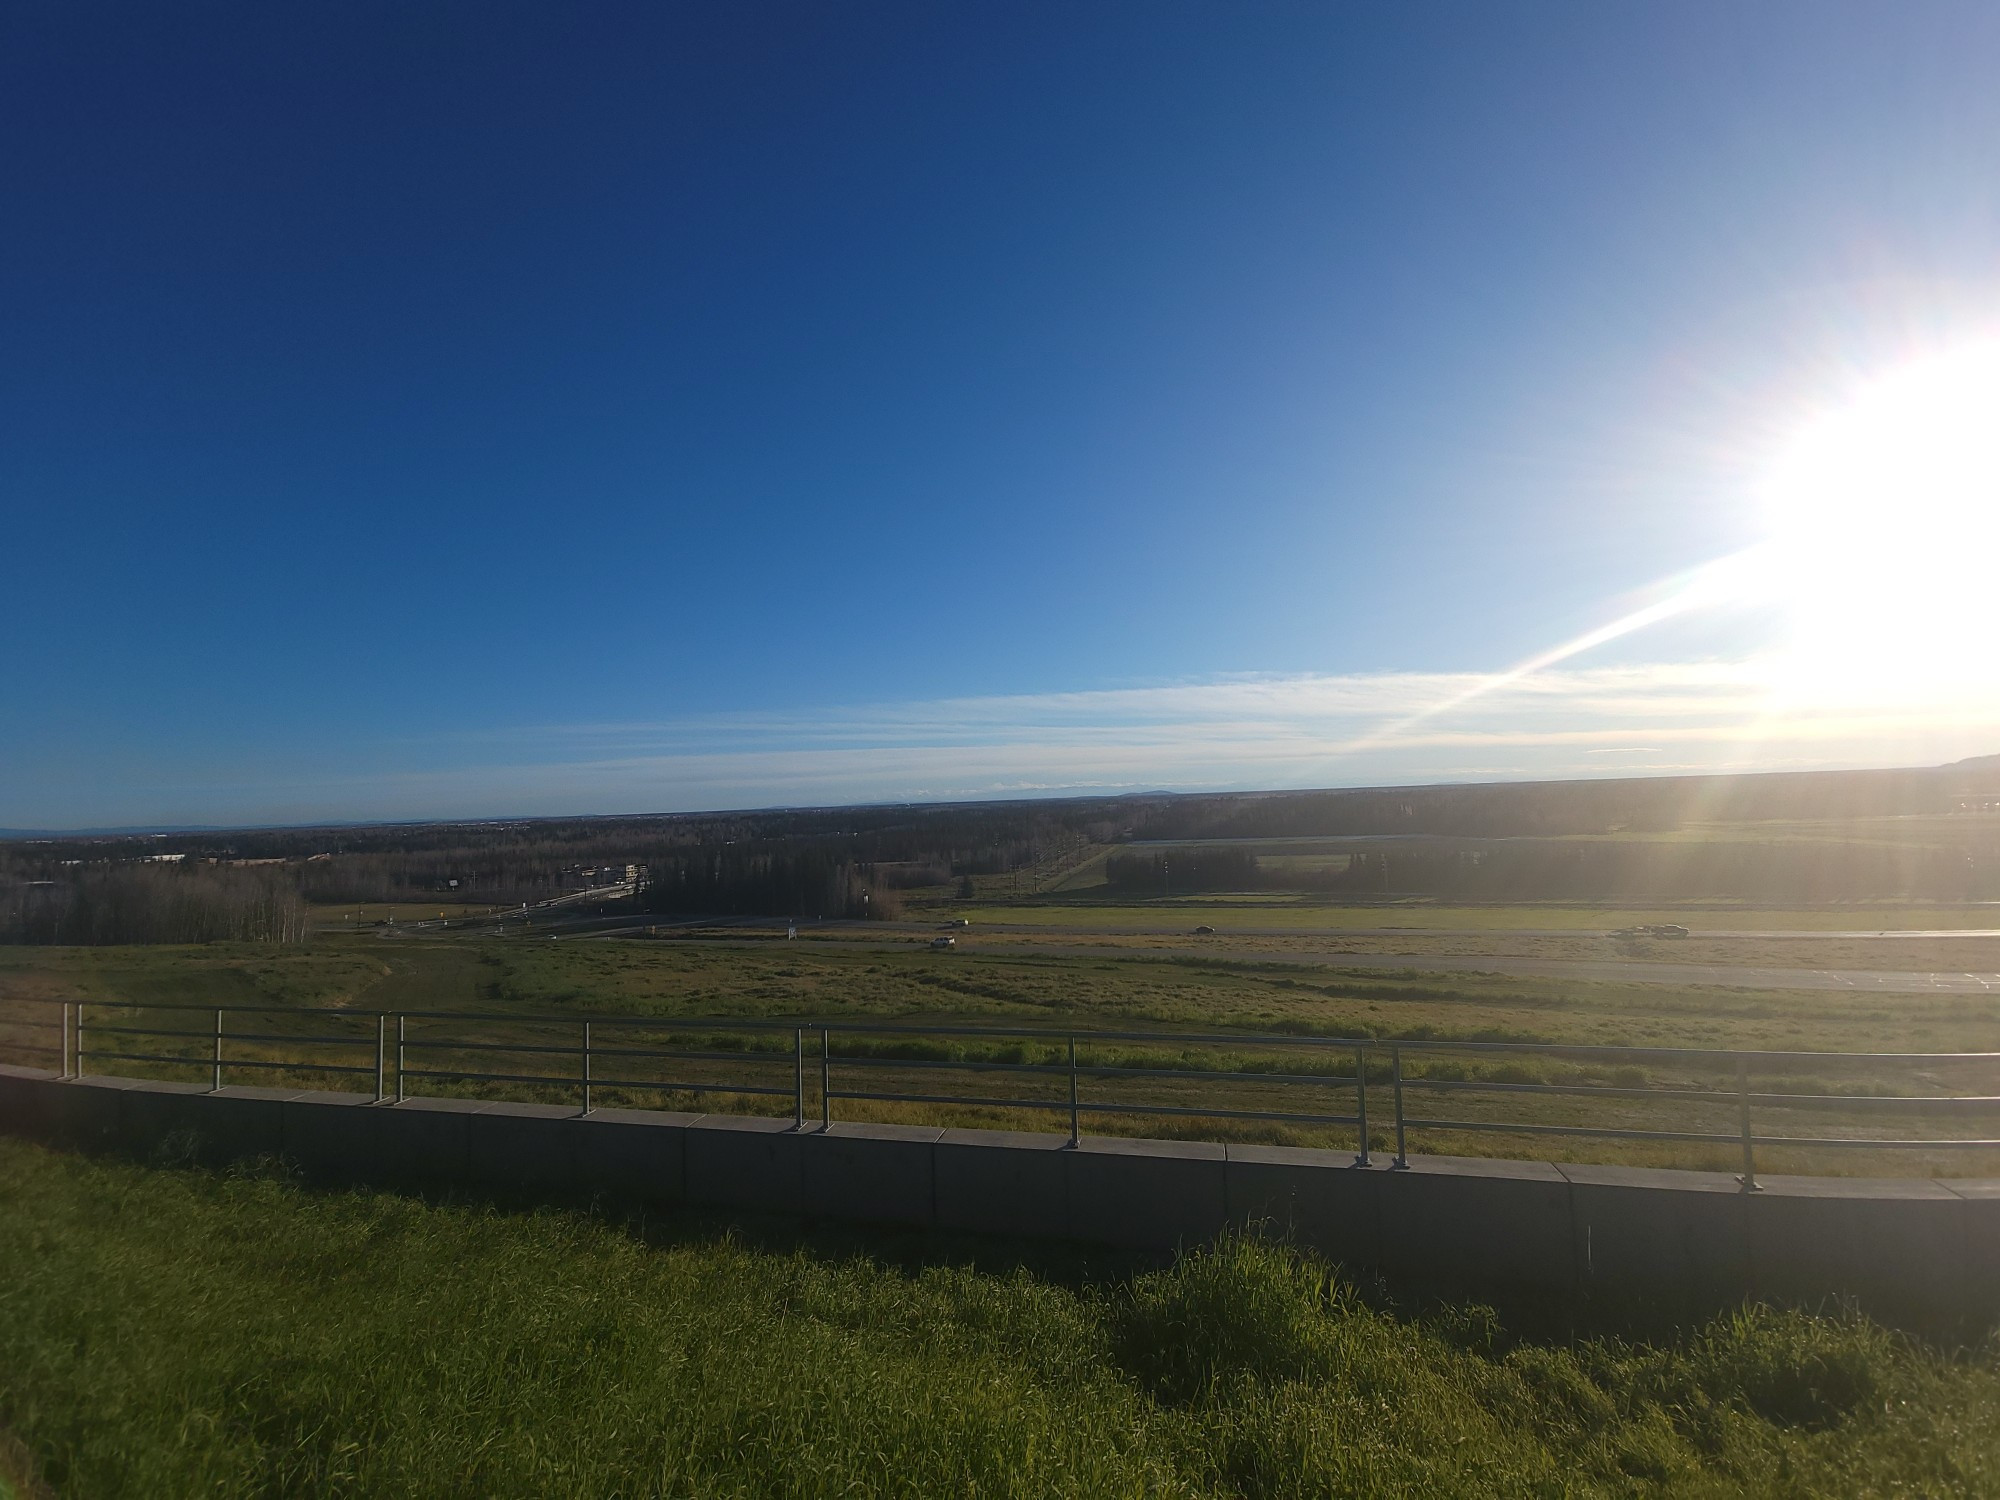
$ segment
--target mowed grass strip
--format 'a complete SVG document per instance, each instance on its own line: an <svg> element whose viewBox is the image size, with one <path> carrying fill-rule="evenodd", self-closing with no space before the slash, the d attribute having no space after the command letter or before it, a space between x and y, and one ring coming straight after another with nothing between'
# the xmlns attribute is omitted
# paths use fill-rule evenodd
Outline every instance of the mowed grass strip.
<svg viewBox="0 0 2000 1500"><path fill-rule="evenodd" d="M634 1220L302 1189L276 1171L227 1175L94 1161L0 1140L0 1420L46 1484L62 1495L1395 1495L1992 1493L2000 1473L2000 1378L1987 1356L1942 1356L1852 1317L1746 1311L1666 1344L1515 1340L1478 1307L1403 1313L1285 1247L1239 1240L1159 1268L1092 1277L1083 1261L1009 1262L1005 1248L911 1238L823 1237L769 1225L747 1240L713 1219Z"/></svg>

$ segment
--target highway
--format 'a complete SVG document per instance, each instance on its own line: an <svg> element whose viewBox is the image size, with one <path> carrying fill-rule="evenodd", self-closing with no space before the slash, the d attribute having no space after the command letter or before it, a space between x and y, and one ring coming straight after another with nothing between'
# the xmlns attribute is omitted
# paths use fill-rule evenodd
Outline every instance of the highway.
<svg viewBox="0 0 2000 1500"><path fill-rule="evenodd" d="M1290 938L1325 939L1372 938L1381 939L1462 938L1609 939L1610 931L1604 928L1435 927L1222 927L1214 935L1225 939ZM1690 935L1705 941L1792 939L1914 940L2000 938L2000 928L1868 930L1824 929L1745 929L1695 928ZM978 924L981 932L1046 935L1188 936L1203 917L1169 924L1119 925L1093 929L1072 924L1017 923L987 919Z"/></svg>
<svg viewBox="0 0 2000 1500"><path fill-rule="evenodd" d="M1307 953L1232 948L1212 950L1213 961L1290 964L1358 972L1393 970L1400 971L1497 974L1603 983L1631 983L1759 989L1865 991L1915 994L2000 992L2000 972L1892 971L1669 963L1640 960L1575 960L1446 955ZM1139 958L1208 957L1199 949L1164 950L1068 945L1058 947L1010 944L987 951L997 954Z"/></svg>
<svg viewBox="0 0 2000 1500"><path fill-rule="evenodd" d="M1796 967L1674 962L1632 958L1586 959L1440 954L1285 951L1248 946L1263 938L1313 939L1455 937L1606 938L1598 929L1271 929L1217 933L1209 942L1173 948L1116 946L1079 942L1042 945L1019 937L1107 937L1115 934L1042 924L988 924L959 934L959 948L939 962L957 962L966 957L1111 958L1293 965L1346 972L1478 973L1598 983L1903 994L2000 994L2000 972ZM579 912L577 907L616 899L627 892L611 887L539 904L525 912L404 924L393 931L399 936L506 935L521 939L576 940L738 930L761 947L786 927L784 920L761 917L663 917ZM798 923L802 943L837 933L840 951L905 951L934 934L935 923L869 923L841 921ZM2000 937L2000 928L1855 932L1815 930L1700 931L1701 939L1936 939ZM1189 936L1186 924L1117 928L1115 936ZM697 941L728 944L730 937L704 937Z"/></svg>

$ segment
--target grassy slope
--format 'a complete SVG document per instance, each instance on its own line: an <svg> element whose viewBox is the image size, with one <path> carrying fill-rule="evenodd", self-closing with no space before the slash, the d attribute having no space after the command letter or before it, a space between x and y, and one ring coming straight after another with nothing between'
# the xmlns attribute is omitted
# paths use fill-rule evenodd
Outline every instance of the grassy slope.
<svg viewBox="0 0 2000 1500"><path fill-rule="evenodd" d="M1399 1315L1308 1261L1267 1245L1237 1244L1120 1280L1092 1279L1080 1263L1007 1264L1004 1250L924 1240L823 1240L771 1228L748 1242L708 1220L620 1224L565 1210L516 1213L371 1195L310 1193L274 1176L210 1174L90 1162L0 1140L0 1415L61 1494L912 1495L965 1494L1348 1495L1626 1493L1992 1493L2000 1463L2000 1377L1986 1358L1943 1359L1858 1321L1757 1312L1665 1345L1510 1341L1476 1308Z"/></svg>

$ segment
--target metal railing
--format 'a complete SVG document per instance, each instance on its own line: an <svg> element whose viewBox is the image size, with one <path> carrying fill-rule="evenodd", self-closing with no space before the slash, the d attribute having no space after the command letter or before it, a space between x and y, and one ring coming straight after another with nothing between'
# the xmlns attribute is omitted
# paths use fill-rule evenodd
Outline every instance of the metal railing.
<svg viewBox="0 0 2000 1500"><path fill-rule="evenodd" d="M89 1001L15 1001L30 1017L0 1016L0 1051L54 1060L66 1080L115 1064L194 1072L215 1090L234 1079L354 1081L363 1097L398 1103L423 1086L494 1096L556 1097L591 1113L605 1102L719 1100L756 1110L789 1107L795 1129L833 1124L836 1103L987 1119L1019 1112L1051 1117L1075 1145L1087 1118L1132 1135L1163 1119L1204 1119L1226 1129L1290 1127L1352 1143L1357 1164L1371 1164L1379 1145L1405 1167L1412 1135L1562 1137L1727 1151L1746 1190L1755 1190L1759 1151L1985 1152L2000 1146L2000 1134L1847 1134L1838 1127L1852 1119L1976 1119L2000 1127L2000 1053L1837 1053L1140 1030L1079 1030L847 1020L513 1015L440 1011L366 1012L324 1007L205 1007ZM1901 1072L1931 1092L1883 1092L1883 1078ZM1937 1093L1949 1073L1962 1077L1964 1089ZM1826 1078L1860 1073L1845 1090ZM1774 1130L1774 1113L1801 1123Z"/></svg>

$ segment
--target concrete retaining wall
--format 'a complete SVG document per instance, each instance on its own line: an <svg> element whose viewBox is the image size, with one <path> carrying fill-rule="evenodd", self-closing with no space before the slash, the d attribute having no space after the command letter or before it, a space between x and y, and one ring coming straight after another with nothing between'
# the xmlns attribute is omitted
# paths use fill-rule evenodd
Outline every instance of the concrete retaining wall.
<svg viewBox="0 0 2000 1500"><path fill-rule="evenodd" d="M212 1163L263 1154L285 1157L317 1180L417 1189L468 1186L532 1192L593 1191L628 1199L842 1218L912 1227L1050 1238L1146 1250L1202 1243L1232 1225L1284 1232L1344 1263L1462 1293L1629 1306L1653 1316L1693 1316L1751 1298L1812 1304L1843 1296L1893 1324L1964 1332L2000 1321L2000 1181L1770 1177L1751 1195L1725 1174L1477 1159L1412 1158L1407 1169L1356 1166L1345 1152L1096 1137L1069 1149L1059 1136L851 1124L798 1131L782 1120L428 1099L381 1105L362 1095L196 1086L106 1078L64 1081L34 1070L0 1067L0 1130L85 1149L174 1152Z"/></svg>

